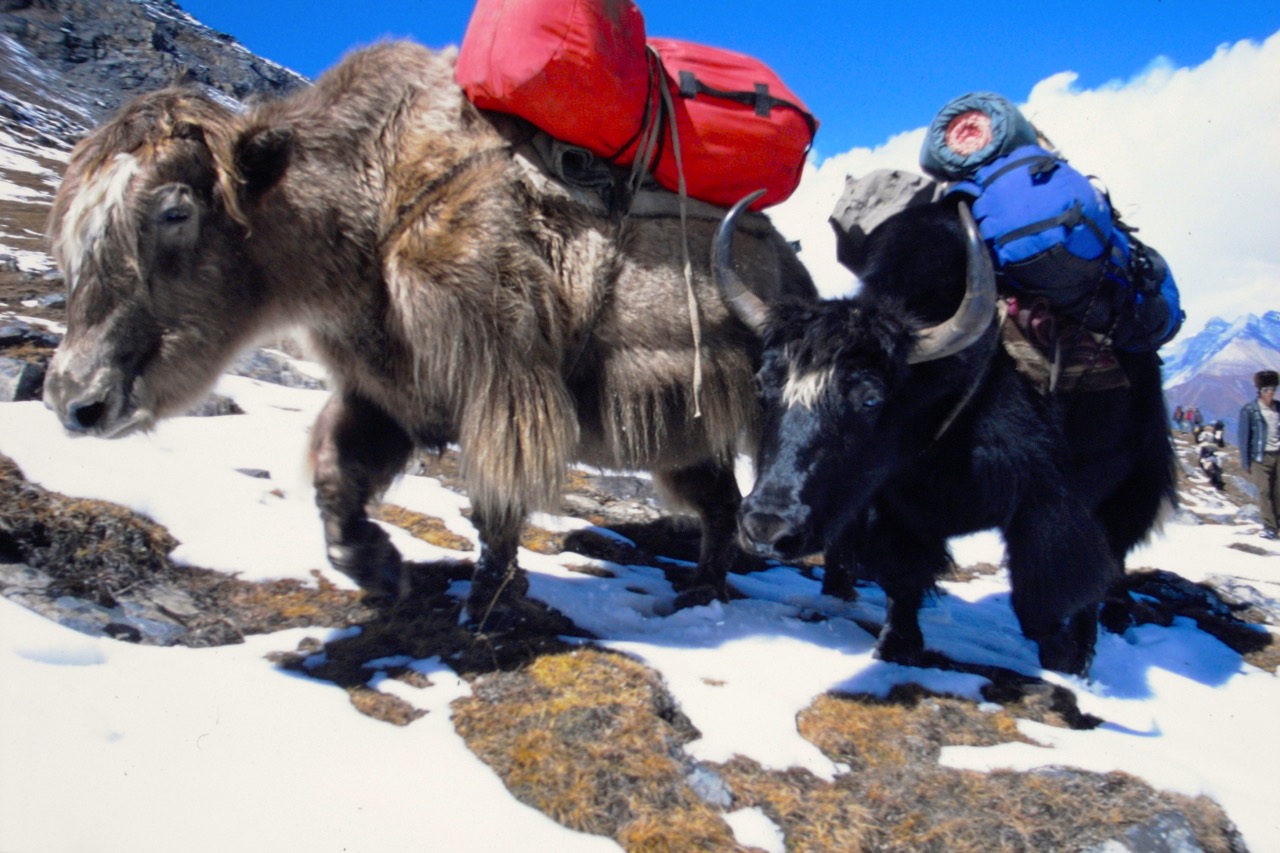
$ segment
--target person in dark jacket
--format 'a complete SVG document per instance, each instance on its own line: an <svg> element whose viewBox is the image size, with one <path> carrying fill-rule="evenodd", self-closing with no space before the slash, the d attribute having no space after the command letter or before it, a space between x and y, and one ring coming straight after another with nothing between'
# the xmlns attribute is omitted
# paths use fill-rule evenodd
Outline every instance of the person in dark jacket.
<svg viewBox="0 0 1280 853"><path fill-rule="evenodd" d="M1280 374L1273 370L1264 370L1254 374L1254 384L1258 391L1258 397L1241 408L1237 438L1243 468L1258 489L1258 500L1264 527L1261 536L1267 539L1277 539L1277 509L1280 504L1280 480L1277 470L1280 459L1280 405L1275 400L1276 387L1280 382Z"/></svg>

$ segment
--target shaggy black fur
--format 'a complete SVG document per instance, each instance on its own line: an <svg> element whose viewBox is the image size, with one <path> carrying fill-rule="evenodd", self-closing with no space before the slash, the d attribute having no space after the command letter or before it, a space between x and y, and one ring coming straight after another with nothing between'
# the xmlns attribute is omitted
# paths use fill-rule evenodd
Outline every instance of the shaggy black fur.
<svg viewBox="0 0 1280 853"><path fill-rule="evenodd" d="M965 291L966 238L954 205L944 202L905 210L870 235L860 271L863 289L851 299L774 305L764 329L765 353L757 381L766 412L757 463L758 481L740 512L740 537L765 556L792 558L824 550L827 564L826 593L849 594L853 574L879 582L892 600L878 652L887 659L911 663L924 651L917 611L939 575L952 565L946 538L995 526L1006 539L1014 609L1026 636L1038 642L1044 667L1083 674L1092 658L1100 605L1122 573L1124 557L1153 528L1163 503L1174 500L1173 452L1165 422L1158 357L1153 353L1117 353L1132 388L1083 393L1042 395L1020 374L1000 343L995 322L978 342L954 356L915 364L907 362L919 329L950 317ZM806 376L822 393L799 394Z"/></svg>

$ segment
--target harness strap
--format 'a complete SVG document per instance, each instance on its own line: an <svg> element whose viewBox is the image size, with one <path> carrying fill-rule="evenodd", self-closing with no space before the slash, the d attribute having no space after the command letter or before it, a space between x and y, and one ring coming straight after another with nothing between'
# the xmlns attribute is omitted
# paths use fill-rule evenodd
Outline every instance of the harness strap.
<svg viewBox="0 0 1280 853"><path fill-rule="evenodd" d="M682 154L673 100L668 87L660 84L659 88L664 108L669 119L673 150L676 165L681 229L681 241L683 268L694 348L694 418L701 418L700 397L702 383L701 334L700 312L693 286L687 227L687 194L682 159Z"/></svg>
<svg viewBox="0 0 1280 853"><path fill-rule="evenodd" d="M961 413L968 405L985 379L993 359L995 347L999 345L1000 331L1008 316L1008 305L1002 300L998 300L996 322L997 334L993 336L994 345L974 379L935 433L926 450L940 439L949 429Z"/></svg>
<svg viewBox="0 0 1280 853"><path fill-rule="evenodd" d="M1104 247L1109 246L1109 236L1094 222L1084 215L1081 202L1077 199L1069 209L1058 215L1030 223L1000 236L995 242L997 247L1002 247L1013 241L1059 226L1072 229L1084 223ZM1034 180L1043 180L1043 176L1051 175L1061 164L1061 160L1051 155L1037 154L1017 159L1005 164L976 184L981 190L985 190L1002 176L1025 165L1030 164L1029 173Z"/></svg>
<svg viewBox="0 0 1280 853"><path fill-rule="evenodd" d="M1077 199L1069 209L1055 216L1043 219L1012 230L997 238L996 243L997 247L1002 247L1013 241L1042 232L1054 227L1062 226L1070 230L1084 223L1104 246L1109 246L1107 235L1090 219L1084 215L1081 202Z"/></svg>
<svg viewBox="0 0 1280 853"><path fill-rule="evenodd" d="M817 125L816 119L799 105L785 99L776 97L770 94L767 83L755 83L752 91L733 91L717 89L698 80L694 72L687 70L681 70L678 75L679 89L681 96L687 99L695 99L700 93L752 107L757 115L768 118L774 107L784 107L794 110L804 118L811 136L816 135Z"/></svg>
<svg viewBox="0 0 1280 853"><path fill-rule="evenodd" d="M983 191L992 183L1004 175L1029 163L1034 164L1029 170L1030 174L1034 176L1048 175L1058 168L1060 161L1051 155L1037 154L1010 161L978 183Z"/></svg>
<svg viewBox="0 0 1280 853"><path fill-rule="evenodd" d="M682 270L684 276L694 349L693 397L695 419L702 416L700 401L702 383L701 332L700 314L692 279L692 270L688 241L688 198L683 169L683 161L673 99L666 83L660 56L652 46L646 46L650 77L650 90L645 116L645 125L640 132L640 143L632 168L630 187L633 200L639 191L661 144L664 124L669 125L677 172L678 202L681 228ZM629 208L623 215L624 221L630 216Z"/></svg>

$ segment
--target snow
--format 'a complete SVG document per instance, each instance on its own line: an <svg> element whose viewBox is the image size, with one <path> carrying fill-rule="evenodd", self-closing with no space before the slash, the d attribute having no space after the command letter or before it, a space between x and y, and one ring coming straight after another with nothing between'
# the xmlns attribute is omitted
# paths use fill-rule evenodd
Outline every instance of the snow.
<svg viewBox="0 0 1280 853"><path fill-rule="evenodd" d="M265 656L295 650L303 637L329 638L330 630L302 629L251 637L242 645L203 649L149 647L75 633L4 600L0 608L0 851L269 850L618 850L612 841L569 831L515 800L452 730L450 704L470 687L437 658L412 662L432 683L416 689L370 670L370 684L431 712L400 728L357 713L342 688L277 668ZM1000 572L944 585L945 595L921 612L927 644L959 660L1037 675L1076 693L1082 710L1107 720L1096 730L1075 731L1022 722L1031 744L947 748L943 763L982 771L1061 766L1134 774L1160 789L1210 796L1223 805L1253 850L1280 850L1280 818L1272 794L1280 742L1274 735L1280 682L1187 621L1102 635L1089 680L1042 672L1009 607L1007 578ZM745 599L673 612L674 593L662 573L650 567L606 564L613 577L586 576L565 567L595 562L575 553L552 557L521 551L532 593L614 648L657 670L702 737L686 748L698 760L722 761L738 753L771 768L804 767L827 779L846 772L796 733L795 714L826 690L884 693L904 681L980 700L981 676L884 664L873 657L874 638L856 623L883 620L884 595L871 586L853 603L823 597L816 582L782 566L730 579ZM31 480L63 493L118 501L158 520L180 541L177 561L257 578L322 576L348 589L351 582L328 568L305 469L307 430L326 395L224 376L217 390L236 399L246 416L174 419L143 435L112 441L69 437L38 402L0 405L0 451L14 458ZM1280 599L1280 547L1257 538L1255 523L1201 524L1184 511L1130 559L1130 565L1160 567L1194 579L1233 576L1265 598ZM410 476L395 485L387 500L434 516L475 540L461 498L430 478ZM741 843L783 851L782 832L757 809L725 814ZM1003 541L988 531L952 543L959 564L1001 563ZM411 560L470 557L395 532L395 542ZM538 518L546 525L583 526L574 519ZM270 480L245 476L240 468L269 470Z"/></svg>

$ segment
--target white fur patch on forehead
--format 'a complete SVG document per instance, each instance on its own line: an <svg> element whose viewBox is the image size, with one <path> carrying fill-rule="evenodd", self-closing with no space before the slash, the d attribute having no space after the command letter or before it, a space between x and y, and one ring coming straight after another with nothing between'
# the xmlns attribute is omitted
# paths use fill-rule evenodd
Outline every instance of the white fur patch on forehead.
<svg viewBox="0 0 1280 853"><path fill-rule="evenodd" d="M796 373L793 366L788 372L788 377L782 392L783 403L789 408L800 406L811 410L825 392L832 379L834 369L830 368L808 372L802 375Z"/></svg>
<svg viewBox="0 0 1280 853"><path fill-rule="evenodd" d="M142 163L132 154L120 153L101 169L82 183L63 220L61 228L59 252L64 273L67 277L69 290L74 289L82 267L92 255L111 223L121 217L125 208L128 190L134 178L142 169Z"/></svg>

